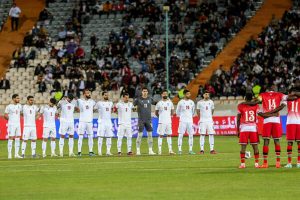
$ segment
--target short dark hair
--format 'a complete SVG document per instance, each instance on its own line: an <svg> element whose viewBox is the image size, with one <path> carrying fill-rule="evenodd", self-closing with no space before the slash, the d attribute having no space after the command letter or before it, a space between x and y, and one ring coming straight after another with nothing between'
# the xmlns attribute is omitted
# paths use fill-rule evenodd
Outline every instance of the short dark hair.
<svg viewBox="0 0 300 200"><path fill-rule="evenodd" d="M167 92L168 94L168 91L166 90L162 90L161 94L164 94L162 93Z"/></svg>
<svg viewBox="0 0 300 200"><path fill-rule="evenodd" d="M126 97L124 96L129 96L129 93L125 93L121 96Z"/></svg>
<svg viewBox="0 0 300 200"><path fill-rule="evenodd" d="M28 97L27 95L27 100L30 100L28 99L35 98L33 96L29 95Z"/></svg>
<svg viewBox="0 0 300 200"><path fill-rule="evenodd" d="M183 94L185 94L191 91L187 90L186 88L183 92Z"/></svg>
<svg viewBox="0 0 300 200"><path fill-rule="evenodd" d="M84 89L83 92L84 93L87 91L91 91L88 89Z"/></svg>
<svg viewBox="0 0 300 200"><path fill-rule="evenodd" d="M203 94L207 93L211 93L207 90L205 90Z"/></svg>
<svg viewBox="0 0 300 200"><path fill-rule="evenodd" d="M50 102L55 105L57 102L58 101L54 98L50 98Z"/></svg>
<svg viewBox="0 0 300 200"><path fill-rule="evenodd" d="M71 100L75 99L74 98L74 95L71 93L66 96Z"/></svg>
<svg viewBox="0 0 300 200"><path fill-rule="evenodd" d="M149 91L147 87L143 87L142 90L142 91L145 90Z"/></svg>
<svg viewBox="0 0 300 200"><path fill-rule="evenodd" d="M291 87L293 88L290 88L288 92L291 93L293 92L297 92L299 90L295 87Z"/></svg>
<svg viewBox="0 0 300 200"><path fill-rule="evenodd" d="M12 97L12 99L14 99L18 97L20 95L16 94L13 94Z"/></svg>
<svg viewBox="0 0 300 200"><path fill-rule="evenodd" d="M107 93L109 93L107 91L103 91L102 94L102 96Z"/></svg>
<svg viewBox="0 0 300 200"><path fill-rule="evenodd" d="M248 92L245 94L245 98L247 101L251 101L253 98L253 93L252 92Z"/></svg>

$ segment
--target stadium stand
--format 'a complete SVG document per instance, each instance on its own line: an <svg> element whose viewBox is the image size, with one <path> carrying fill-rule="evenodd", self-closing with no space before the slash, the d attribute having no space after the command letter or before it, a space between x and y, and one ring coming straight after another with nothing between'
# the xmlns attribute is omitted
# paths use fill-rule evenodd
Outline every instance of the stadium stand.
<svg viewBox="0 0 300 200"><path fill-rule="evenodd" d="M4 30L3 29L4 24L6 21L9 15L8 14L12 4L12 0L0 0L0 31Z"/></svg>
<svg viewBox="0 0 300 200"><path fill-rule="evenodd" d="M164 28L162 8L163 1L124 4L99 5L83 1L78 2L74 1L58 1L48 4L48 11L53 18L48 22L40 21L24 39L24 47L16 54L26 55L12 61L12 65L17 68L31 66L39 68L35 71L36 91L43 92L42 97L47 97L49 92L61 90L75 93L79 96L82 88L78 89L79 79L83 76L81 88L90 85L94 88L94 97L98 97L99 91L107 89L112 91L114 98L119 97L121 91L129 91L131 97L135 96L137 85L141 83L150 87L154 90L154 96L164 87L164 51L165 47L164 40ZM170 43L171 55L170 66L174 68L171 73L171 91L175 91L188 83L215 55L246 23L246 18L250 18L260 6L261 2L246 3L241 5L245 1L239 1L235 4L228 5L221 2L217 4L211 3L203 3L197 7L190 7L186 4L176 2L171 5L170 18ZM237 6L242 8L240 13L233 12ZM90 84L92 80L96 80L96 85ZM29 67L28 71L32 74L33 69ZM205 27L212 23L214 27ZM106 9L101 11L101 5ZM38 75L39 70L43 77ZM202 38L202 34L207 36Z"/></svg>
<svg viewBox="0 0 300 200"><path fill-rule="evenodd" d="M275 85L277 91L284 93L288 92L289 88L293 87L295 80L300 78L300 74L299 37L300 36L299 29L300 14L298 6L294 6L292 10L285 12L282 19L278 21L274 19L270 23L257 38L251 38L236 61L233 64L230 71L226 72L220 67L211 78L211 83L216 97L225 96L243 96L247 90L253 91L257 96L260 92L264 92L270 85Z"/></svg>

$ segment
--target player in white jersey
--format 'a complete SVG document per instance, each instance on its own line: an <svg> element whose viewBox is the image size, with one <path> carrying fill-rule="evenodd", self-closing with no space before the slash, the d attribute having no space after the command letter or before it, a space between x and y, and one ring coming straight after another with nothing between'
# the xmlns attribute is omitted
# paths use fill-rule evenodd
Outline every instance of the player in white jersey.
<svg viewBox="0 0 300 200"><path fill-rule="evenodd" d="M200 141L200 154L204 154L204 150L205 138L206 133L209 135L210 151L211 154L216 154L216 152L214 149L214 136L215 132L213 127L214 123L212 118L214 111L214 102L210 99L210 95L208 91L205 91L203 95L203 100L200 100L197 104L197 113L199 117L199 121L198 125L199 127Z"/></svg>
<svg viewBox="0 0 300 200"><path fill-rule="evenodd" d="M184 90L184 99L180 100L177 106L176 113L178 117L179 115L180 121L179 119L178 138L178 153L182 155L182 141L184 133L187 132L189 136L189 154L194 155L193 148L193 137L194 133L193 124L193 117L195 109L195 104L190 98L191 94L189 90Z"/></svg>
<svg viewBox="0 0 300 200"><path fill-rule="evenodd" d="M103 139L106 138L106 144L107 150L105 154L109 156L112 155L111 150L112 141L112 137L114 136L112 128L111 114L113 111L113 102L109 101L108 92L104 91L103 93L102 91L103 101L99 101L95 106L95 109L98 110L99 115L98 120L98 129L97 133L98 139L98 155L102 156L102 149Z"/></svg>
<svg viewBox="0 0 300 200"><path fill-rule="evenodd" d="M128 93L124 93L123 96L123 100L116 104L116 108L118 113L118 130L117 134L118 138L117 143L118 155L121 155L122 143L122 142L124 135L127 139L127 155L133 155L131 148L132 146L132 132L131 117L132 113L133 105L130 101L129 103L129 95Z"/></svg>
<svg viewBox="0 0 300 200"><path fill-rule="evenodd" d="M79 121L79 128L78 132L79 136L78 141L78 156L81 156L82 145L83 141L83 136L85 132L86 132L88 136L89 156L93 156L95 155L93 151L93 115L95 103L95 101L91 99L91 92L87 89L86 88L83 92L84 98L82 99L78 99L77 102L77 109L75 110L79 110L80 114Z"/></svg>
<svg viewBox="0 0 300 200"><path fill-rule="evenodd" d="M75 154L73 153L74 141L74 110L76 105L76 101L72 99L74 99L74 98L73 94L68 94L68 96L64 99L60 100L58 104L58 109L61 111L60 116L60 126L59 130L60 138L59 143L60 157L63 157L64 141L65 135L68 134L69 136L69 156L74 158Z"/></svg>
<svg viewBox="0 0 300 200"><path fill-rule="evenodd" d="M40 112L43 116L43 132L42 151L42 155L44 159L47 155L46 154L47 143L49 136L51 139L51 157L57 157L56 153L55 155L56 141L55 143L56 135L56 129L55 118L57 114L57 107L55 106L57 101L56 100L55 98L51 98L49 101L48 105L41 107Z"/></svg>
<svg viewBox="0 0 300 200"><path fill-rule="evenodd" d="M32 156L34 158L38 157L36 155L36 142L37 138L36 127L36 118L40 118L38 117L40 116L38 112L39 110L37 106L32 104L34 103L34 97L32 96L28 96L27 99L27 104L24 105L22 109L22 111L24 118L24 128L23 133L22 152L22 156L24 159L25 155L25 153L28 139L29 140L31 140L31 144Z"/></svg>
<svg viewBox="0 0 300 200"><path fill-rule="evenodd" d="M158 140L158 154L161 155L162 153L162 144L164 135L167 135L167 140L169 152L170 156L175 154L172 149L172 136L171 138L172 132L172 121L171 117L174 113L174 106L172 102L168 97L168 90L163 90L161 96L162 96L162 100L161 100L156 104L155 109L155 113L158 118L159 118L158 127L157 131L159 135Z"/></svg>
<svg viewBox="0 0 300 200"><path fill-rule="evenodd" d="M8 136L8 159L11 159L12 157L12 150L13 142L15 139L15 158L22 158L20 155L19 157L20 140L21 134L20 119L20 115L22 108L21 104L19 103L20 101L19 95L17 94L13 94L12 97L12 103L8 105L5 109L4 119L8 120L8 130L7 128Z"/></svg>

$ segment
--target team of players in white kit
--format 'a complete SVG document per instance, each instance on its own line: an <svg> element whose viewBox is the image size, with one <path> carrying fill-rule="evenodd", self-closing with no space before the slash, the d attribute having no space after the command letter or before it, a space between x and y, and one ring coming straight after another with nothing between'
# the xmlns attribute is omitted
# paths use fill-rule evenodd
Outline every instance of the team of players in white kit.
<svg viewBox="0 0 300 200"><path fill-rule="evenodd" d="M123 137L127 137L127 155L133 155L132 148L132 136L133 134L131 124L132 112L137 107L139 124L139 131L136 142L136 155L141 155L140 148L144 129L146 129L148 136L149 155L155 155L153 148L153 144L151 118L151 109L152 99L148 97L148 88L143 88L141 97L137 99L133 102L129 102L129 94L124 94L121 101L116 104L109 100L107 91L102 93L103 99L97 103L91 99L91 93L88 89L83 91L83 98L75 100L71 94L61 100L56 104L56 100L52 97L48 104L39 108L35 105L33 96L28 96L26 105L21 106L19 95L15 94L12 97L13 102L6 107L4 116L8 121L8 159L12 158L13 141L15 141L15 158L24 158L28 139L31 140L31 155L33 158L37 157L36 150L36 142L37 138L36 127L36 119L43 115L43 127L42 156L46 157L47 142L50 137L51 143L51 157L56 157L56 125L55 120L58 116L60 120L59 135L60 135L59 144L59 156L64 157L64 140L67 133L69 137L69 157L76 156L73 151L74 147L74 112L79 112L78 141L78 150L77 157L82 155L83 134L86 133L88 137L89 156L94 156L93 149L93 116L95 111L99 112L97 133L98 139L98 155L102 155L102 148L103 140L106 139L106 155L112 155L111 150L113 133L111 115L114 111L118 113L118 120L117 145L118 155L121 155L121 150ZM157 131L159 135L158 140L158 154L162 155L162 146L163 138L166 134L168 144L169 154L175 154L172 149L172 117L175 113L173 103L168 97L167 91L162 91L162 99L155 105L155 114L159 119ZM195 154L193 151L193 136L195 132L193 125L193 118L195 110L195 103L190 98L190 91L184 90L184 99L180 100L177 106L176 114L179 118L178 139L178 154L182 154L182 142L184 133L188 132L189 140L189 154ZM209 99L209 93L204 93L204 99L197 103L197 112L200 118L199 122L200 144L200 154L204 154L204 144L206 132L209 136L210 148L210 154L215 154L214 145L214 136L213 121L212 117L214 110L214 105L213 101ZM21 133L20 117L22 114L24 118L24 126L21 149L21 157L19 153Z"/></svg>

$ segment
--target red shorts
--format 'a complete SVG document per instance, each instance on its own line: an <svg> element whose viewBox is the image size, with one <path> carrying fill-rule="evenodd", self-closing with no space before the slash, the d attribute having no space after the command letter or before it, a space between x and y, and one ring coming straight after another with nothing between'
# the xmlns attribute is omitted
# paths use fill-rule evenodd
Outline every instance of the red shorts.
<svg viewBox="0 0 300 200"><path fill-rule="evenodd" d="M259 137L258 132L240 132L239 140L239 144L248 144L249 141L250 143L251 144L258 144L259 142Z"/></svg>
<svg viewBox="0 0 300 200"><path fill-rule="evenodd" d="M267 124L263 124L263 129L262 136L263 138L267 138L268 139L272 137L274 139L280 139L282 136L282 128L280 123L265 123Z"/></svg>
<svg viewBox="0 0 300 200"><path fill-rule="evenodd" d="M286 140L289 141L300 141L300 124L287 124L286 127Z"/></svg>

